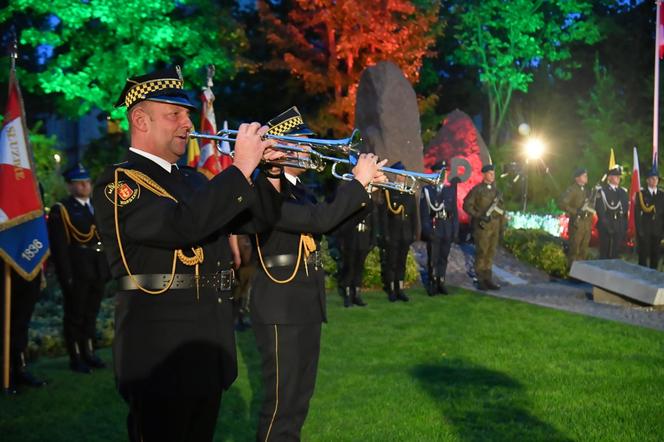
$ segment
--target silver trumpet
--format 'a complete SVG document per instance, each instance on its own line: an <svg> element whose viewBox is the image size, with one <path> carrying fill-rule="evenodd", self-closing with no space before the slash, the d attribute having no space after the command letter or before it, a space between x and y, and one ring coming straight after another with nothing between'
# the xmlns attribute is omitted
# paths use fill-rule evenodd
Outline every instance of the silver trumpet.
<svg viewBox="0 0 664 442"><path fill-rule="evenodd" d="M277 144L272 147L289 152L309 153L308 147L313 151L325 151L329 153L348 155L358 152L357 146L362 143L362 138L359 130L354 129L349 137L341 139L320 139L281 135L275 135L267 134L262 137L265 139L273 139L282 142L291 144ZM236 142L238 130L221 130L215 135L193 132L189 133L189 137L200 139L208 139L218 141ZM220 150L223 155L227 153Z"/></svg>

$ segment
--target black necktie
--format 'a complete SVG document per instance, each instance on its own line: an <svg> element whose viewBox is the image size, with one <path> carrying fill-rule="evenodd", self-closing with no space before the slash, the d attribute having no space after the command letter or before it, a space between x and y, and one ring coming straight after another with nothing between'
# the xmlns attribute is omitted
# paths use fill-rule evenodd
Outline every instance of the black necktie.
<svg viewBox="0 0 664 442"><path fill-rule="evenodd" d="M91 215L94 215L94 211L92 207L89 202L86 202L84 205L88 211Z"/></svg>

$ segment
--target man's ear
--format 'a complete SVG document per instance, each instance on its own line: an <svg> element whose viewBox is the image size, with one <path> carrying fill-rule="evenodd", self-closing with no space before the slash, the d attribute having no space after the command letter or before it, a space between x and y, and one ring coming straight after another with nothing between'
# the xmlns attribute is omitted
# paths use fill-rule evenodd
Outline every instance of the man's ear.
<svg viewBox="0 0 664 442"><path fill-rule="evenodd" d="M130 123L131 127L141 132L146 132L149 127L150 117L144 105L141 103L135 106L135 108L131 110L130 117Z"/></svg>

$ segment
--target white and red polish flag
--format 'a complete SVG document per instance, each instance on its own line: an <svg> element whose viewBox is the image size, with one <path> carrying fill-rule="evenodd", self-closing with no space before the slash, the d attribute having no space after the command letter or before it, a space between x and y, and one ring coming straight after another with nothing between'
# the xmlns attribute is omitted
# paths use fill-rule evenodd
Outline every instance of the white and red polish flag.
<svg viewBox="0 0 664 442"><path fill-rule="evenodd" d="M222 161L224 156L219 153L217 149L217 140L201 139L200 148L200 155L197 167L200 171L210 178L216 175L222 171L224 167ZM202 106L200 132L206 134L216 135L217 131L216 124L216 120L213 106L215 98L209 85L204 88L201 96Z"/></svg>
<svg viewBox="0 0 664 442"><path fill-rule="evenodd" d="M661 7L661 2L657 2L657 45L659 53L659 58L662 59L664 58L664 8Z"/></svg>
<svg viewBox="0 0 664 442"><path fill-rule="evenodd" d="M25 279L31 280L38 274L42 263L49 255L49 245L43 208L31 152L20 90L14 68L10 69L8 101L0 135L0 257Z"/></svg>
<svg viewBox="0 0 664 442"><path fill-rule="evenodd" d="M637 151L636 147L633 148L633 170L631 179L631 183L629 191L629 203L627 238L630 239L635 237L635 210L636 204L639 204L637 195L640 190L640 174Z"/></svg>

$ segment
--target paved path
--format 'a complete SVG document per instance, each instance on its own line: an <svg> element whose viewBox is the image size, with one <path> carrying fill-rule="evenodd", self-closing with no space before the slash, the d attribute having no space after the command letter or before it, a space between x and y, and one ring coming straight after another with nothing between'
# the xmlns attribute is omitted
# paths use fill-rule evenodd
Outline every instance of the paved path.
<svg viewBox="0 0 664 442"><path fill-rule="evenodd" d="M592 285L580 282L552 280L547 274L517 260L503 249L499 247L494 264L493 274L503 285L502 290L482 292L492 296L521 301L552 308L664 331L664 310L647 307L629 307L592 302ZM456 286L477 290L472 279L472 264L473 247L466 244L462 248L455 244L452 248L449 259L447 274L447 283L452 286ZM423 243L419 242L413 246L416 260L420 266L426 267L426 248Z"/></svg>

